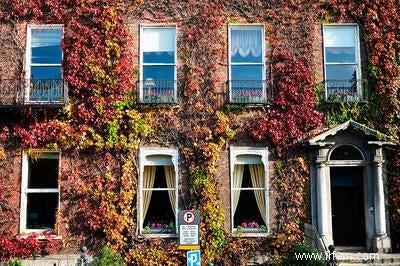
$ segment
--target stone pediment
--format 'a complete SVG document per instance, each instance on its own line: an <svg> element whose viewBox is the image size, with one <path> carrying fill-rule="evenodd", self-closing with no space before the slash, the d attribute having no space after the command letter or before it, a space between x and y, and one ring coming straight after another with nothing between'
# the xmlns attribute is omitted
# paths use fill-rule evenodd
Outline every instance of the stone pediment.
<svg viewBox="0 0 400 266"><path fill-rule="evenodd" d="M359 138L365 139L369 144L386 145L396 145L396 143L388 136L374 129L368 127L360 123L350 120L346 121L346 122L324 131L315 136L307 141L306 143L310 145L315 145L319 146L331 143L336 137L340 135L345 136L353 136Z"/></svg>

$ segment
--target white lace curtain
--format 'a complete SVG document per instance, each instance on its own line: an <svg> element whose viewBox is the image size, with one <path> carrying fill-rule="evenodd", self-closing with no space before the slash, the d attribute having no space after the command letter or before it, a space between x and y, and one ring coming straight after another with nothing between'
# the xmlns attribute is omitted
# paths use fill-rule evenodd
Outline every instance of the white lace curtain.
<svg viewBox="0 0 400 266"><path fill-rule="evenodd" d="M251 54L254 57L259 57L262 52L262 33L260 29L234 29L231 32L230 48L231 46L230 52L231 56L235 56L238 54L243 57L247 57Z"/></svg>

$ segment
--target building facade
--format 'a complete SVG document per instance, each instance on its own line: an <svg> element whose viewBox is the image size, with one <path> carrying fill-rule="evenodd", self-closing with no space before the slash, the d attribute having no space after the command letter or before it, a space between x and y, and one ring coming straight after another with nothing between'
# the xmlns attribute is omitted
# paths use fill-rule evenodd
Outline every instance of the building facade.
<svg viewBox="0 0 400 266"><path fill-rule="evenodd" d="M397 94L389 91L399 73L382 68L371 25L357 16L356 10L378 10L372 3L341 10L340 3L316 2L292 4L285 1L233 3L225 1L207 1L203 3L150 1L147 6L121 1L56 1L52 6L45 1L16 5L0 3L0 172L1 210L5 215L0 228L0 236L7 238L35 233L59 241L61 253L85 244L94 248L107 242L122 253L127 261L139 263L182 263L184 253L177 248L179 210L198 209L201 214L200 242L204 261L240 263L260 254L283 254L296 243L302 241L302 222L313 224L326 245L361 246L372 252L392 252L398 244L398 217L393 189L398 187L395 166L398 159L396 115ZM143 250L162 250L164 255L139 256ZM383 28L380 36L390 36L399 29ZM386 90L387 100L380 97Z"/></svg>

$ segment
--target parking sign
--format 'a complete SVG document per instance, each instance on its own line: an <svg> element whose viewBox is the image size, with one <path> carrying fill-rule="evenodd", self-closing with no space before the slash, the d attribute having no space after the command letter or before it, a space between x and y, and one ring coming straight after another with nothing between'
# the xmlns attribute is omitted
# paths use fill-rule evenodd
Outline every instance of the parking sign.
<svg viewBox="0 0 400 266"><path fill-rule="evenodd" d="M196 250L200 249L199 237L200 219L200 212L197 210L179 210L178 215L179 219L178 220L179 244L178 248L186 250Z"/></svg>
<svg viewBox="0 0 400 266"><path fill-rule="evenodd" d="M201 265L201 261L200 250L196 250L192 251L188 251L187 254L187 266L199 266Z"/></svg>

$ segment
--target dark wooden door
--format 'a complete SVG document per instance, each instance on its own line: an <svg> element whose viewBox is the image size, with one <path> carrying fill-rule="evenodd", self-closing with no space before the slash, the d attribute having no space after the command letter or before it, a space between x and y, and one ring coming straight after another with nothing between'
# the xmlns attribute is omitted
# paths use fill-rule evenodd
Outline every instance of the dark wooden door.
<svg viewBox="0 0 400 266"><path fill-rule="evenodd" d="M337 167L335 168L331 168L331 198L333 239L335 245L360 246L365 245L365 226L364 207L363 182L362 168L358 167Z"/></svg>

